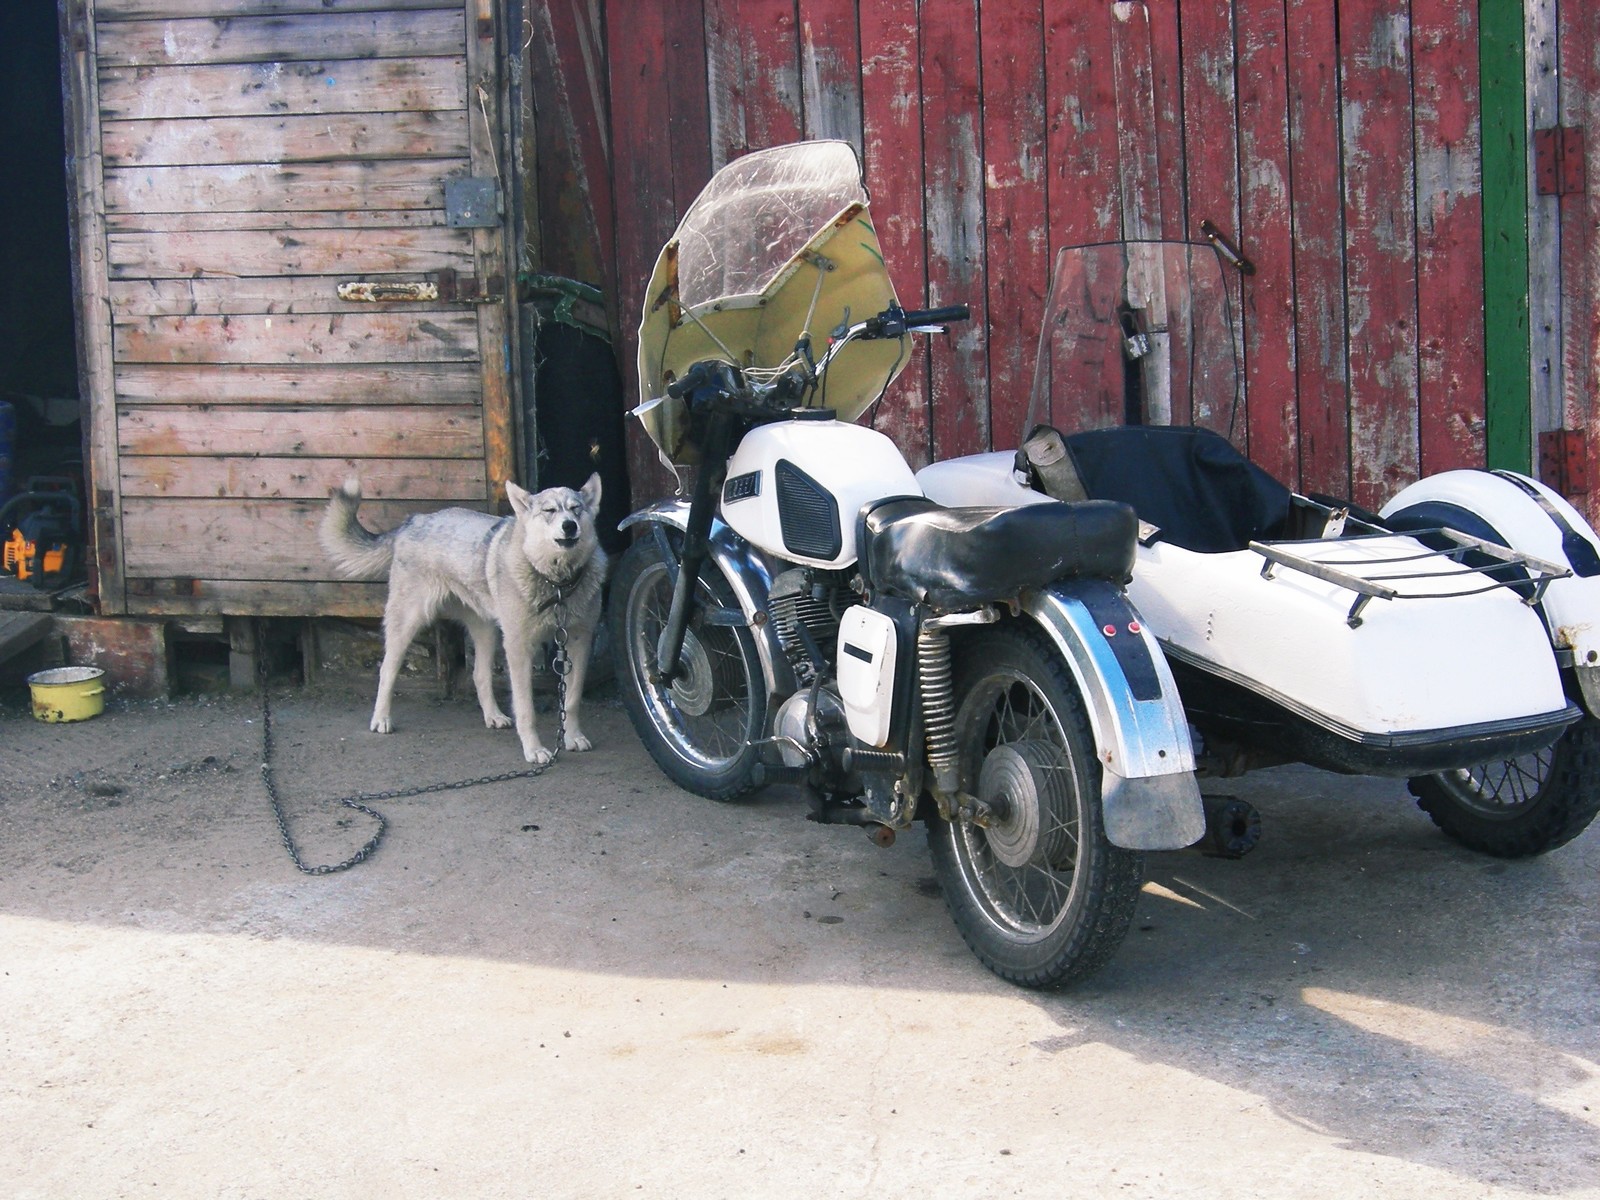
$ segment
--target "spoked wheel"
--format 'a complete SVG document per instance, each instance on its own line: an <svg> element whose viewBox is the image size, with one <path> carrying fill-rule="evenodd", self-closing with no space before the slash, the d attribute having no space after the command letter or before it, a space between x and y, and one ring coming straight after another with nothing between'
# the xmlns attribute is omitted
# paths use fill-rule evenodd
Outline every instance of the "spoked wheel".
<svg viewBox="0 0 1600 1200"><path fill-rule="evenodd" d="M612 581L610 621L613 650L620 658L618 676L625 705L640 738L664 773L682 788L716 800L732 800L752 790L759 751L751 744L764 735L767 705L764 679L750 633L741 626L708 623L707 610L723 610L730 604L714 566L708 563L701 575L712 574L716 582L700 581L698 602L686 633L678 676L666 685L651 680L659 642L666 626L673 591L672 574L652 540L637 541L622 557Z"/></svg>
<svg viewBox="0 0 1600 1200"><path fill-rule="evenodd" d="M988 825L931 818L928 830L931 853L948 908L968 945L985 965L1006 980L1029 987L1054 986L1087 976L1105 964L1123 940L1133 915L1142 879L1142 857L1112 846L1103 832L1099 802L1100 772L1083 706L1071 677L1052 647L1027 628L998 628L976 633L958 644L955 651L956 734L966 785L995 812Z"/></svg>
<svg viewBox="0 0 1600 1200"><path fill-rule="evenodd" d="M1465 847L1506 859L1536 855L1561 846L1582 832L1600 810L1600 721L1589 716L1570 726L1553 746L1534 754L1410 780L1410 790L1438 827Z"/></svg>

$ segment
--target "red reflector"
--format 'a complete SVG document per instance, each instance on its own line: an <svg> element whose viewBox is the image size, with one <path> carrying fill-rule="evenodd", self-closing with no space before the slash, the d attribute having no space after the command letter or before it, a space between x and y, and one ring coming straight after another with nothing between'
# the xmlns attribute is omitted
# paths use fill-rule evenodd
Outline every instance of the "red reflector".
<svg viewBox="0 0 1600 1200"><path fill-rule="evenodd" d="M1110 624L1106 624L1102 631L1105 636L1109 638L1115 636L1117 631L1114 625Z"/></svg>
<svg viewBox="0 0 1600 1200"><path fill-rule="evenodd" d="M1143 630L1138 621L1131 621L1128 626L1128 632L1131 634L1138 634Z"/></svg>

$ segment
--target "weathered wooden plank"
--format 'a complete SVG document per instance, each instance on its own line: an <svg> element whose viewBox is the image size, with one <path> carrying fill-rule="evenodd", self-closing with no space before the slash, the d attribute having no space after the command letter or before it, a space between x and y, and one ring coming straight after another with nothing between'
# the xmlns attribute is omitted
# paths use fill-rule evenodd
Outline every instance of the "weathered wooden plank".
<svg viewBox="0 0 1600 1200"><path fill-rule="evenodd" d="M295 163L325 160L458 159L467 155L468 109L438 113L380 112L315 116L274 116L106 122L103 128L103 151L107 168L246 163Z"/></svg>
<svg viewBox="0 0 1600 1200"><path fill-rule="evenodd" d="M987 294L982 315L993 334L989 343L990 438L993 448L1013 448L1024 434L1037 348L1035 334L1041 323L1050 266L1046 186L1045 83L1042 4L1035 0L1004 11L980 10L984 102L981 107L984 154Z"/></svg>
<svg viewBox="0 0 1600 1200"><path fill-rule="evenodd" d="M1350 495L1346 350L1347 346L1343 288L1343 220L1340 178L1339 112L1336 16L1331 7L1300 8L1286 27L1289 110L1289 198L1294 230L1293 271L1295 294L1294 326L1300 478L1303 488L1339 497Z"/></svg>
<svg viewBox="0 0 1600 1200"><path fill-rule="evenodd" d="M114 357L119 362L170 363L248 363L253 364L478 361L478 314L470 309L464 312L392 310L383 312L159 317L138 318L114 326Z"/></svg>
<svg viewBox="0 0 1600 1200"><path fill-rule="evenodd" d="M1249 424L1248 447L1253 460L1282 482L1299 485L1299 436L1294 403L1296 371L1294 336L1294 233L1287 203L1290 155L1288 115L1288 72L1285 10L1280 0L1235 0L1240 176L1240 236L1243 250L1257 266L1257 274L1242 281L1244 368Z"/></svg>
<svg viewBox="0 0 1600 1200"><path fill-rule="evenodd" d="M343 12L392 11L440 8L442 0L96 0L96 18L101 21L189 18L212 18Z"/></svg>
<svg viewBox="0 0 1600 1200"><path fill-rule="evenodd" d="M1537 470L1537 434L1562 427L1565 365L1561 339L1564 322L1561 274L1563 231L1558 197L1537 194L1534 139L1526 138L1527 184L1529 323L1532 397L1532 457L1527 469ZM1558 0L1524 0L1526 110L1529 129L1551 128L1561 124L1560 80L1557 32Z"/></svg>
<svg viewBox="0 0 1600 1200"><path fill-rule="evenodd" d="M110 67L100 72L100 109L102 121L238 117L276 115L319 115L370 112L376 107L392 110L422 112L460 110L467 106L465 60L457 57L236 63L176 66Z"/></svg>
<svg viewBox="0 0 1600 1200"><path fill-rule="evenodd" d="M349 231L352 237L383 236L383 231L401 228L446 227L446 213L439 209L413 209L409 210L367 210L295 213L165 212L127 212L107 214L107 228L110 233L169 233L182 234L223 231L268 230L272 231L326 229Z"/></svg>
<svg viewBox="0 0 1600 1200"><path fill-rule="evenodd" d="M1164 229L1163 196L1160 181L1163 165L1157 152L1163 140L1158 139L1151 23L1148 6L1140 0L1111 5L1112 72L1115 83L1119 166L1117 180L1121 195L1123 236L1132 239L1160 238Z"/></svg>
<svg viewBox="0 0 1600 1200"><path fill-rule="evenodd" d="M930 349L931 410L934 458L944 458L989 450L988 321L980 306L984 298L985 231L979 60L972 52L978 37L977 0L933 0L921 6L924 134L924 211L928 253L928 298L929 304L970 303L974 320L954 325L949 338L935 338Z"/></svg>
<svg viewBox="0 0 1600 1200"><path fill-rule="evenodd" d="M123 508L127 542L127 570L132 577L188 577L200 580L337 580L337 575L318 544L316 529L327 503L323 500L159 499L127 498ZM362 521L375 531L391 528L414 512L443 507L437 504L425 505L377 502L362 505Z"/></svg>
<svg viewBox="0 0 1600 1200"><path fill-rule="evenodd" d="M1416 301L1413 140L1409 14L1377 0L1345 0L1340 9L1340 62L1345 172L1346 296L1351 354L1351 415L1352 499L1373 510L1418 473Z"/></svg>
<svg viewBox="0 0 1600 1200"><path fill-rule="evenodd" d="M798 141L803 135L802 98L795 0L711 0L706 6L708 92L711 99L710 118L714 167L751 150Z"/></svg>
<svg viewBox="0 0 1600 1200"><path fill-rule="evenodd" d="M420 274L447 269L471 276L470 230L424 227L363 233L333 230L201 232L188 234L154 233L118 233L106 238L111 277L121 279L184 277L206 275L233 276L341 274L353 278L373 275Z"/></svg>
<svg viewBox="0 0 1600 1200"><path fill-rule="evenodd" d="M1197 236L1202 222L1209 220L1236 241L1240 238L1240 130L1236 99L1239 89L1234 3L1190 5L1183 10L1183 97L1185 137L1191 149L1185 168L1189 233ZM1206 423L1224 432L1230 429L1237 444L1252 451L1254 415L1246 392L1238 397L1239 410L1229 416L1224 398L1195 398ZM1244 310L1243 284L1236 271L1225 276L1229 302L1236 319ZM1235 340L1244 366L1243 330L1235 329ZM1265 396L1265 405L1282 406L1282 396ZM1175 405L1186 406L1188 395L1180 395ZM1180 411L1173 419L1185 419Z"/></svg>
<svg viewBox="0 0 1600 1200"><path fill-rule="evenodd" d="M481 458L484 452L481 411L477 406L442 406L407 408L393 406L323 410L314 408L257 410L234 408L192 411L184 408L158 407L124 408L117 416L117 447L122 455L175 456L196 455L219 456L257 455L350 458Z"/></svg>
<svg viewBox="0 0 1600 1200"><path fill-rule="evenodd" d="M873 202L872 216L890 275L902 303L915 307L927 291L926 251L923 233L924 175L921 148L923 113L919 81L920 33L915 13L901 6L873 4L860 8L864 161L865 176ZM919 337L911 349L906 368L872 412L871 423L892 439L913 467L927 464L931 454L926 346Z"/></svg>
<svg viewBox="0 0 1600 1200"><path fill-rule="evenodd" d="M861 68L857 0L798 0L797 4L803 122L806 138L835 139L851 142L859 156L863 151L861 93Z"/></svg>
<svg viewBox="0 0 1600 1200"><path fill-rule="evenodd" d="M1117 159L1117 106L1114 74L1108 67L1112 60L1112 18L1104 6L1080 4L1075 0L1049 0L1045 8L1046 103L1050 242L1053 253L1060 248L1117 238L1121 222Z"/></svg>
<svg viewBox="0 0 1600 1200"><path fill-rule="evenodd" d="M1480 98L1484 220L1485 430L1487 466L1527 472L1533 462L1528 297L1528 229L1527 144L1523 12L1522 0L1483 0L1479 7Z"/></svg>
<svg viewBox="0 0 1600 1200"><path fill-rule="evenodd" d="M128 455L121 460L122 493L126 497L153 498L324 499L348 478L359 478L365 498L372 500L480 502L487 492L486 468L480 459L424 459L276 457L181 457Z"/></svg>
<svg viewBox="0 0 1600 1200"><path fill-rule="evenodd" d="M1475 6L1463 6L1447 0L1414 0L1411 6L1413 83L1415 111L1417 245L1419 469L1425 475L1454 468L1483 465L1485 456L1483 214L1479 115L1478 24Z"/></svg>
<svg viewBox="0 0 1600 1200"><path fill-rule="evenodd" d="M386 589L385 583L310 581L279 582L256 580L239 581L192 578L140 578L128 580L128 612L140 615L161 616L210 616L214 615L376 617L383 612Z"/></svg>
<svg viewBox="0 0 1600 1200"><path fill-rule="evenodd" d="M1180 37L1180 8L1176 2L1145 4L1149 26L1150 62L1150 91L1153 126L1148 135L1154 144L1154 155L1158 170L1155 182L1162 218L1161 237L1180 240L1193 233L1187 218L1185 130L1183 120L1183 52Z"/></svg>
<svg viewBox="0 0 1600 1200"><path fill-rule="evenodd" d="M66 145L70 153L72 208L77 222L72 243L80 327L78 372L88 444L86 489L88 531L91 541L90 586L98 594L101 613L114 614L125 610L121 515L115 446L110 438L93 433L114 426L114 372L110 328L102 315L106 310L108 285L97 77L96 73L97 31L89 0L63 0L62 15L66 116Z"/></svg>
<svg viewBox="0 0 1600 1200"><path fill-rule="evenodd" d="M1560 77L1562 125L1582 128L1588 137L1581 191L1560 197L1562 294L1563 396L1563 427L1584 436L1588 451L1587 471L1567 480L1568 497L1593 521L1600 519L1600 449L1600 402L1594 393L1600 385L1600 313L1595 302L1600 290L1600 149L1595 131L1600 129L1600 17L1591 6L1568 2L1558 6L1558 38L1563 49Z"/></svg>
<svg viewBox="0 0 1600 1200"><path fill-rule="evenodd" d="M703 11L698 1L667 10L657 5L641 5L628 22L609 21L607 31L612 93L613 191L616 198L616 278L614 283L624 340L620 355L627 394L635 393L636 334L645 284L660 247L675 226L680 212L676 198L677 152L701 156L709 170L709 142L706 128L696 130L674 105L680 92L695 89L695 74L682 75L687 57L702 56L698 89L705 103ZM628 465L635 494L642 499L663 493L670 478L657 461L655 449L636 422L628 422ZM694 24L682 14L693 9Z"/></svg>
<svg viewBox="0 0 1600 1200"><path fill-rule="evenodd" d="M452 57L460 54L465 35L463 10L459 7L411 12L344 12L246 17L107 22L99 32L99 66L108 67L382 58L387 57Z"/></svg>
<svg viewBox="0 0 1600 1200"><path fill-rule="evenodd" d="M504 500L504 481L519 476L513 412L519 409L521 374L510 367L517 360L515 307L516 287L501 287L499 299L476 307L474 353L479 360L485 468L490 486L487 499ZM501 173L501 148L507 144L501 117L506 92L501 74L502 50L496 42L495 0L469 0L468 11L473 15L466 46L469 72L477 105L476 119L469 126L470 154L474 177L497 180L502 193L510 194L512 182ZM472 229L474 276L481 281L514 277L516 259L507 254L505 217L493 227Z"/></svg>
<svg viewBox="0 0 1600 1200"><path fill-rule="evenodd" d="M113 214L187 213L228 213L251 214L378 210L386 212L443 209L443 183L447 177L469 174L467 159L436 159L300 163L288 168L278 164L231 164L114 169L106 171L105 188L107 211Z"/></svg>
<svg viewBox="0 0 1600 1200"><path fill-rule="evenodd" d="M222 365L121 364L117 369L116 394L120 405L152 404L202 406L225 405L447 405L477 404L480 390L477 364L465 362L345 365Z"/></svg>
<svg viewBox="0 0 1600 1200"><path fill-rule="evenodd" d="M429 312L441 308L437 302L353 302L339 299L337 288L348 278L340 276L256 276L227 279L215 277L118 280L109 285L113 318L122 324L141 317L249 314L334 313L358 315L376 312ZM425 277L396 277L393 282L425 282Z"/></svg>

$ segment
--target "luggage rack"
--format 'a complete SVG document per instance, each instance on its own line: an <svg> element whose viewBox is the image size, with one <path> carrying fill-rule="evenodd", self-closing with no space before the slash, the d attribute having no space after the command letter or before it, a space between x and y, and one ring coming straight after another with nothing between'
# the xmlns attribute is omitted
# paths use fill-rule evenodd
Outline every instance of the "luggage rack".
<svg viewBox="0 0 1600 1200"><path fill-rule="evenodd" d="M1362 611L1372 600L1437 599L1466 597L1504 588L1531 588L1520 599L1530 607L1540 603L1550 582L1573 575L1567 567L1464 534L1445 525L1429 529L1405 531L1402 536L1418 539L1435 534L1454 544L1447 548L1373 559L1321 562L1296 554L1279 544L1250 541L1248 548L1265 558L1260 575L1269 580L1278 566L1294 570L1357 593L1345 622L1353 629L1363 624ZM1388 586L1388 582L1427 578L1434 579L1471 576L1480 582L1488 578L1487 573L1505 566L1519 566L1534 573L1527 579L1509 580L1491 579L1482 586L1446 593L1409 594ZM1458 571L1412 571L1365 577L1339 569L1343 567L1386 567L1445 557L1459 565ZM1475 566L1462 561L1467 552L1476 552L1495 561ZM1394 536L1387 533L1362 536Z"/></svg>

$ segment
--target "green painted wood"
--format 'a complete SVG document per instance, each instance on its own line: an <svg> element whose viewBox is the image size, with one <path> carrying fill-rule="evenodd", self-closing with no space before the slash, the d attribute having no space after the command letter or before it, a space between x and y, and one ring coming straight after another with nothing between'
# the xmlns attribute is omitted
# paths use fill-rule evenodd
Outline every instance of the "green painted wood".
<svg viewBox="0 0 1600 1200"><path fill-rule="evenodd" d="M1527 179L1527 132L1525 110L1524 21L1522 0L1479 0L1482 121L1487 459L1490 467L1528 471L1532 462L1531 364L1529 338Z"/></svg>

